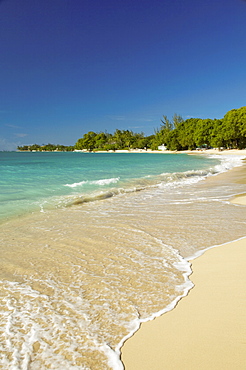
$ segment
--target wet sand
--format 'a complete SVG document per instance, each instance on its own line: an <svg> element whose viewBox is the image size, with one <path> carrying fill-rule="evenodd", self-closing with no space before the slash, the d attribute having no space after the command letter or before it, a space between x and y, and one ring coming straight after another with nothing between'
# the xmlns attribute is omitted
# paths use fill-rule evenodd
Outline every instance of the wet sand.
<svg viewBox="0 0 246 370"><path fill-rule="evenodd" d="M239 240L208 250L200 257L191 261L193 273L190 277L195 286L188 295L179 302L175 309L152 321L143 324L138 332L125 343L122 352L122 358L126 370L163 370L167 369L206 370L220 370L233 369L242 370L246 368L246 291L245 287L246 279L246 237ZM246 195L232 199L232 203L246 205Z"/></svg>

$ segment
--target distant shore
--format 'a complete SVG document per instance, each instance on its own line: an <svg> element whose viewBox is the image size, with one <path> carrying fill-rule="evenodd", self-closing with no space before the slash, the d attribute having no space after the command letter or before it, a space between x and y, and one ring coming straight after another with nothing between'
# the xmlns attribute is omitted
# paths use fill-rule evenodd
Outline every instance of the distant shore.
<svg viewBox="0 0 246 370"><path fill-rule="evenodd" d="M124 344L122 351L122 359L126 370L172 370L186 369L191 370L229 370L234 369L241 370L245 369L246 359L245 343L246 323L245 317L246 303L246 292L245 288L246 278L246 237L208 250L200 257L191 261L193 273L190 278L195 285L188 295L179 302L175 309L154 320L143 324L138 332ZM246 194L234 197L231 202L240 206L246 206ZM231 154L245 154L245 151L227 151ZM245 166L238 168L243 171L242 176L245 184Z"/></svg>

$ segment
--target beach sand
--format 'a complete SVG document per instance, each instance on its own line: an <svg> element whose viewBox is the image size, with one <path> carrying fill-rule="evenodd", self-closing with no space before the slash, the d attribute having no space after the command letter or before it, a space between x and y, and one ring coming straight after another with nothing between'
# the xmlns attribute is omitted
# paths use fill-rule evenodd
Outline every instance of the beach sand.
<svg viewBox="0 0 246 370"><path fill-rule="evenodd" d="M143 324L138 332L123 345L122 358L126 370L163 370L168 369L201 370L219 370L246 369L246 251L246 238L244 238L227 244L207 250L203 255L191 262L193 273L190 278L195 285L186 298L181 299L175 309L152 321ZM236 198L232 202L246 205L246 194Z"/></svg>

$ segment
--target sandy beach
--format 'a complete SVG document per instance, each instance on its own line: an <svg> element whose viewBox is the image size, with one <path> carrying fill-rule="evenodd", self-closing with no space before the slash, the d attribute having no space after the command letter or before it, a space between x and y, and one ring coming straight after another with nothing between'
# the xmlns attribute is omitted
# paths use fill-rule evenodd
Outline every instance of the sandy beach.
<svg viewBox="0 0 246 370"><path fill-rule="evenodd" d="M188 296L180 300L175 309L152 321L143 324L138 332L124 344L122 351L122 359L126 370L162 370L166 369L205 370L246 369L246 292L245 288L246 278L246 237L242 239L209 249L201 256L191 261L193 273L190 277L195 287L189 292ZM246 206L246 194L231 199L233 203Z"/></svg>
<svg viewBox="0 0 246 370"><path fill-rule="evenodd" d="M112 151L114 150L109 150L108 153L114 153L112 154L123 153L140 153L147 154L145 153L160 154L179 154L200 155L231 155L236 155L245 156L246 159L246 149L239 150L237 149L229 149L219 150L216 148L212 149L192 150L177 151L163 150L140 149L118 150ZM85 150L75 150L75 152L91 153L89 151ZM96 151L93 153L105 153L105 151Z"/></svg>

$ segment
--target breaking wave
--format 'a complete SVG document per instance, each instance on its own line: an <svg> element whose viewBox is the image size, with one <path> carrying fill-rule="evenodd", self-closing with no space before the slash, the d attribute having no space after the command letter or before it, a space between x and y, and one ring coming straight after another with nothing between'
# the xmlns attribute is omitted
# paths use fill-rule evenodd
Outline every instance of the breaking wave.
<svg viewBox="0 0 246 370"><path fill-rule="evenodd" d="M183 172L167 173L163 173L157 176L147 176L143 178L138 178L120 182L120 178L108 179L107 184L111 184L119 182L118 187L112 187L108 189L102 190L96 189L88 194L78 194L66 197L65 206L71 206L96 201L107 199L115 196L122 195L127 193L131 193L143 191L152 188L157 188L164 189L187 186L194 184L204 179L209 176L217 174L224 171L224 166L221 165L216 168L215 167L205 170L195 170ZM96 181L91 181L90 184L102 185L106 185L105 180L100 180Z"/></svg>
<svg viewBox="0 0 246 370"><path fill-rule="evenodd" d="M75 183L69 184L67 184L63 185L72 188L80 187L86 184L93 185L97 185L102 186L106 185L113 184L117 183L120 179L118 176L117 178L103 179L91 181L83 181Z"/></svg>

